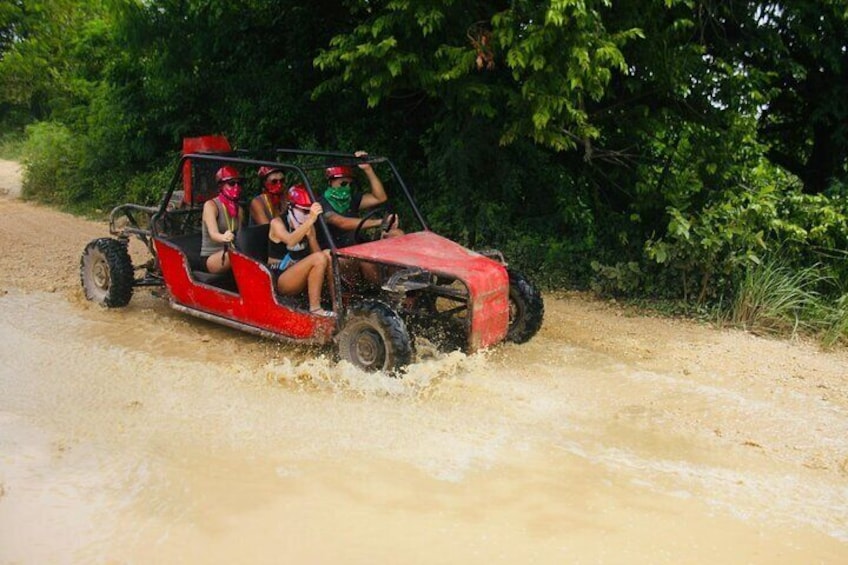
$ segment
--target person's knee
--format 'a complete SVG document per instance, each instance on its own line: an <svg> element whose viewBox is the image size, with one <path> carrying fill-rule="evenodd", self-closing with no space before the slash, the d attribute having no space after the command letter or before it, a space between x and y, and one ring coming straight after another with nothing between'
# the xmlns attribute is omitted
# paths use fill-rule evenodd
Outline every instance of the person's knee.
<svg viewBox="0 0 848 565"><path fill-rule="evenodd" d="M327 267L328 263L326 257L320 253L316 253L309 256L308 263L310 268L310 272L314 270L323 274Z"/></svg>
<svg viewBox="0 0 848 565"><path fill-rule="evenodd" d="M324 253L315 253L311 256L314 264L317 267L324 269L329 265L329 256Z"/></svg>

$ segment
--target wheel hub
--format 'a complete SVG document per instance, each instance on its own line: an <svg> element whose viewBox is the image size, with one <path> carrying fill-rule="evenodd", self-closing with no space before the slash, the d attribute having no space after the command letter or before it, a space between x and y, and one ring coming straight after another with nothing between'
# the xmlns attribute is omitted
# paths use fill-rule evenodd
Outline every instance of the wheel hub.
<svg viewBox="0 0 848 565"><path fill-rule="evenodd" d="M364 366L373 366L378 363L384 354L384 349L379 334L371 330L360 332L354 344L354 350L355 358Z"/></svg>
<svg viewBox="0 0 848 565"><path fill-rule="evenodd" d="M110 280L109 270L108 266L104 260L98 259L92 266L92 279L95 285L102 290L106 290L109 288Z"/></svg>

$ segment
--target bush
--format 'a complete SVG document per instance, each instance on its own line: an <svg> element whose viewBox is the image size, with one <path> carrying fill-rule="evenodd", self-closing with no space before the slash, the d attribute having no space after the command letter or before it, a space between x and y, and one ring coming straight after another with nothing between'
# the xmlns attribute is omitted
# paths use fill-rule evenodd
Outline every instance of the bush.
<svg viewBox="0 0 848 565"><path fill-rule="evenodd" d="M0 134L0 158L10 160L19 160L21 157L23 148L24 136L23 130L18 131L13 131Z"/></svg>
<svg viewBox="0 0 848 565"><path fill-rule="evenodd" d="M69 129L61 124L53 122L39 122L26 127L26 137L22 150L22 159L24 166L22 197L47 203L65 205L78 198L79 194L78 171L81 156L73 135Z"/></svg>

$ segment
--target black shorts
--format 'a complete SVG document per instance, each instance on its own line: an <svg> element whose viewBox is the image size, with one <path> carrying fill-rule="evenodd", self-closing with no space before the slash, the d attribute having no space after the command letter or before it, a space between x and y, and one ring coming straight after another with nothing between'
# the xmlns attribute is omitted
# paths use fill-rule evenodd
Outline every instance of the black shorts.
<svg viewBox="0 0 848 565"><path fill-rule="evenodd" d="M208 272L207 264L207 260L209 256L189 256L188 259L191 270L195 271Z"/></svg>

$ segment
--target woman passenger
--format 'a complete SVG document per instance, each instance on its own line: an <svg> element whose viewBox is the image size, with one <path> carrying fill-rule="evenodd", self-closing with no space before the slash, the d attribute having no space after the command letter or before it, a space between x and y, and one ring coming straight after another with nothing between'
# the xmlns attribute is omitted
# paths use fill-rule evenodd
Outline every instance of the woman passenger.
<svg viewBox="0 0 848 565"><path fill-rule="evenodd" d="M241 210L238 202L241 192L242 181L238 172L234 167L224 166L217 171L215 177L219 191L218 195L204 203L202 214L202 227L201 262L208 273L220 273L229 271L231 267L228 251L242 220Z"/></svg>
<svg viewBox="0 0 848 565"><path fill-rule="evenodd" d="M323 209L320 203L312 201L303 183L289 187L288 195L289 205L284 212L271 220L269 231L269 245L268 249L269 265L275 273L278 273L276 284L279 292L285 295L295 295L307 289L310 313L320 316L334 316L334 312L325 310L321 307L321 296L324 280L330 261L328 255L321 250L318 243L314 225Z"/></svg>
<svg viewBox="0 0 848 565"><path fill-rule="evenodd" d="M262 186L262 192L251 201L250 208L250 220L253 225L262 225L267 224L274 218L280 215L285 207L283 200L284 184L284 174L281 169L264 166L258 169L258 176Z"/></svg>

